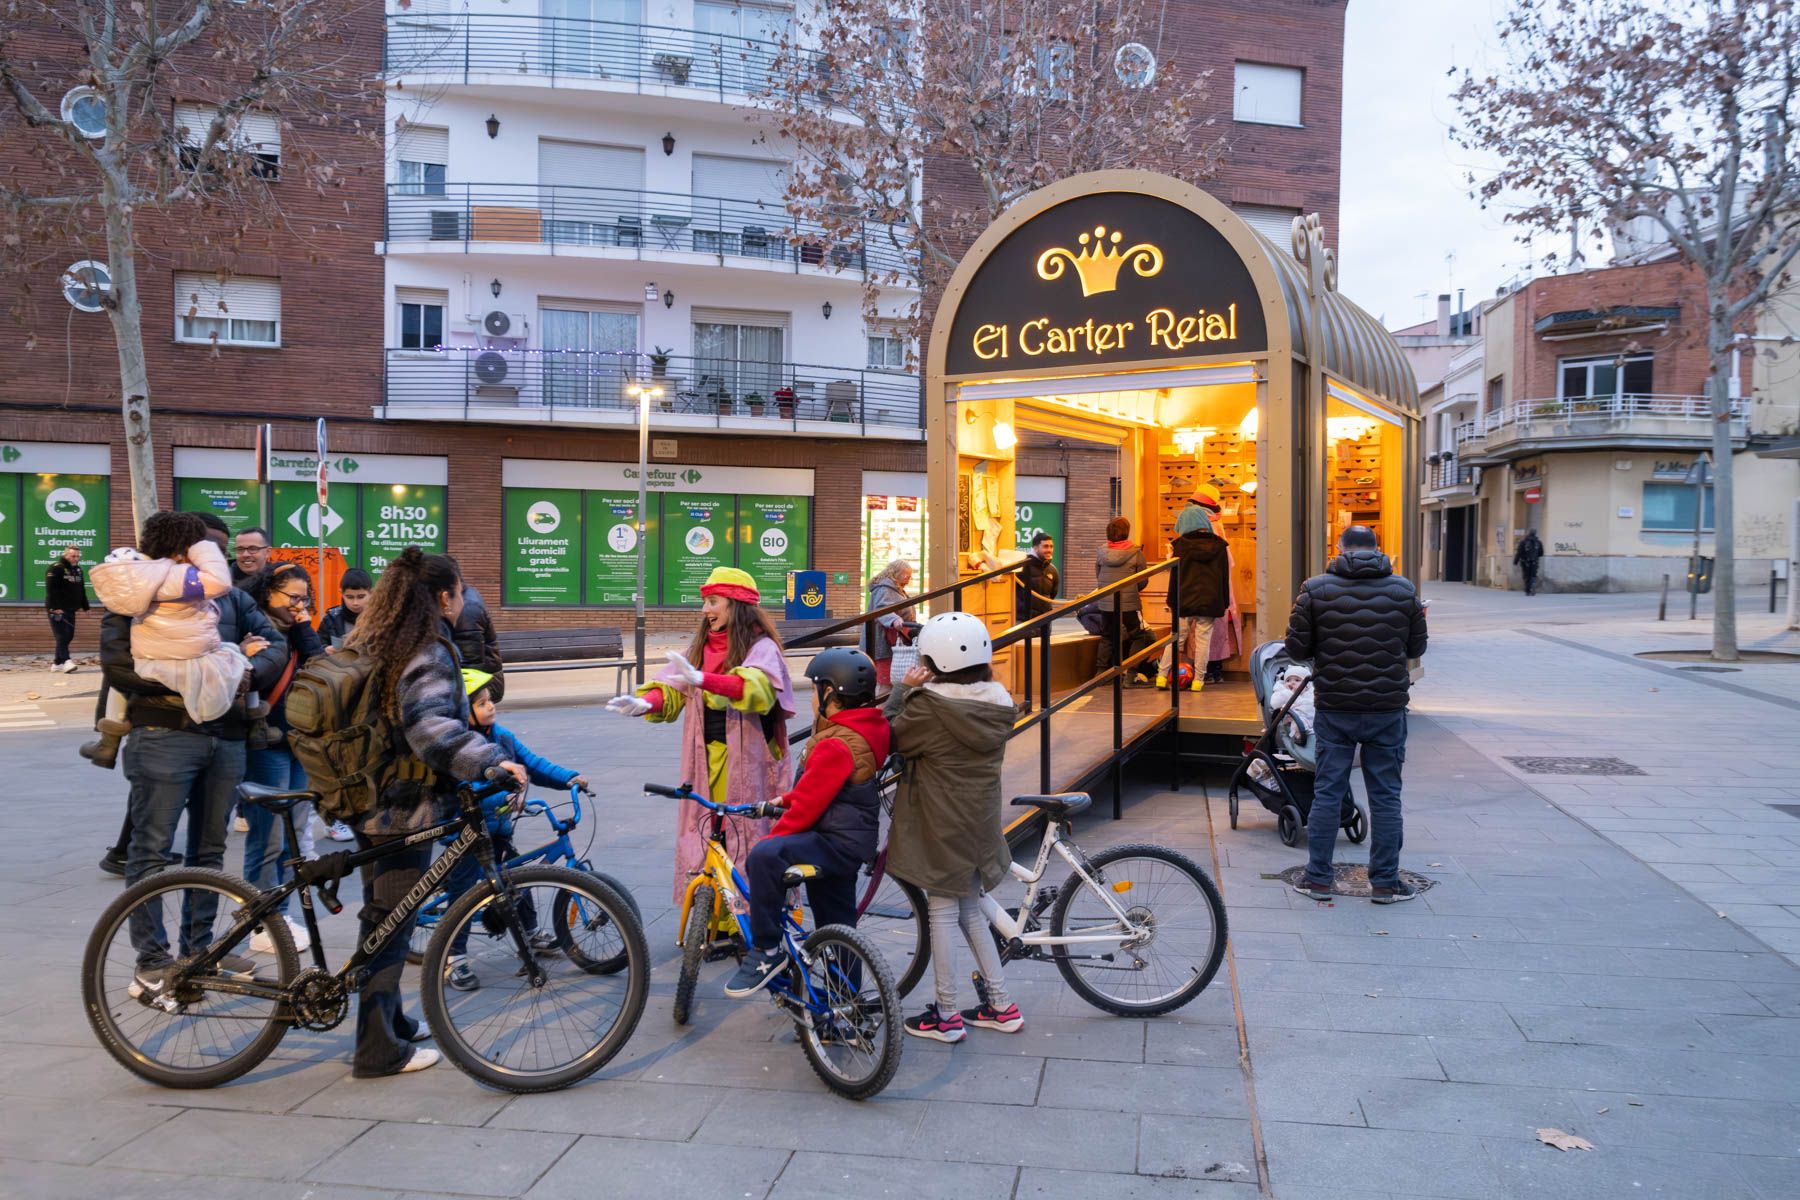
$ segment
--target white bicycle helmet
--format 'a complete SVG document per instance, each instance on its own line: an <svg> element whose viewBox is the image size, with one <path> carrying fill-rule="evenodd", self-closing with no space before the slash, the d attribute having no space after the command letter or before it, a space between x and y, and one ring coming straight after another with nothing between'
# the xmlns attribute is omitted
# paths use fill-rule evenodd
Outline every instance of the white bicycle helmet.
<svg viewBox="0 0 1800 1200"><path fill-rule="evenodd" d="M929 659L939 672L950 673L992 661L992 644L985 624L978 616L963 612L948 612L931 617L924 625L917 641L920 654Z"/></svg>

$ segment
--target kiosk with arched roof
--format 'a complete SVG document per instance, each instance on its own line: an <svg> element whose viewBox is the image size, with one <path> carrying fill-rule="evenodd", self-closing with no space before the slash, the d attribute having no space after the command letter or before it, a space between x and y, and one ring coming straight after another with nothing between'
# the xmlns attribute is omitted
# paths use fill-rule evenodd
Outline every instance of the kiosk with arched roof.
<svg viewBox="0 0 1800 1200"><path fill-rule="evenodd" d="M1166 555L1176 515L1198 482L1211 482L1224 496L1221 532L1233 546L1233 590L1243 616L1245 649L1281 633L1298 584L1324 567L1337 532L1350 523L1371 525L1399 569L1417 578L1417 383L1395 340L1369 315L1340 294L1315 218L1297 222L1293 246L1279 248L1205 191L1169 177L1142 171L1106 171L1071 177L1026 196L984 232L959 265L937 309L925 363L930 512L957 515L931 531L927 574L934 588L974 574L1013 548L1014 462L1019 435L1032 432L1118 447L1117 503L1152 561ZM1255 724L1246 687L1203 692L1182 707L1185 731L1243 733ZM1011 581L1003 577L964 606L984 613L997 633L1011 624ZM1070 598L1091 586L1087 546L1069 546ZM1164 608L1153 601L1146 619L1167 624Z"/></svg>

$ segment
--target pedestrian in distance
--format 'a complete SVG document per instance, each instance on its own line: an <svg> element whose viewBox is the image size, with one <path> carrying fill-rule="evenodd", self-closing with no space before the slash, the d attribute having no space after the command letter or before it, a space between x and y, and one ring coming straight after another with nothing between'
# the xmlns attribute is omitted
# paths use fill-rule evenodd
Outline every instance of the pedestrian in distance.
<svg viewBox="0 0 1800 1200"><path fill-rule="evenodd" d="M1113 650L1115 638L1127 659L1137 650L1145 636L1141 616L1141 592L1150 585L1148 577L1118 593L1119 609L1116 628L1111 597L1096 601L1101 618L1101 638L1095 671L1105 671L1114 665ZM1107 542L1097 551L1095 571L1096 585L1101 588L1147 570L1147 561L1140 545L1131 540L1131 522L1120 515L1109 520L1106 532ZM1143 663L1124 680L1127 686L1150 682L1155 670L1151 664Z"/></svg>
<svg viewBox="0 0 1800 1200"><path fill-rule="evenodd" d="M749 885L750 936L754 946L723 990L729 998L748 998L764 988L787 960L782 937L784 904L788 889L781 883L788 868L805 864L817 870L805 887L816 928L834 924L854 927L857 921L856 886L861 868L876 859L881 803L876 779L889 751L891 734L885 714L875 706L877 687L875 664L866 654L848 647L831 647L815 655L805 670L815 689L816 717L804 764L793 788L775 802L783 811L769 835L753 847L743 869Z"/></svg>
<svg viewBox="0 0 1800 1200"><path fill-rule="evenodd" d="M1007 993L998 952L980 907L981 896L1008 877L1011 860L999 813L1004 748L1018 714L1007 690L992 678L992 643L980 617L952 611L932 617L918 638L921 660L894 689L886 704L895 749L908 763L896 798L886 870L926 892L935 1002L903 1024L909 1035L950 1043L962 1041L969 1024L1013 1034L1023 1027L1022 1014ZM955 933L959 928L975 960L980 982L977 1006L959 1012Z"/></svg>
<svg viewBox="0 0 1800 1200"><path fill-rule="evenodd" d="M699 625L686 654L670 652L667 665L652 681L606 703L609 711L658 723L683 721L680 775L710 802L734 806L766 804L788 791L793 776L786 724L795 714L796 706L779 636L760 606L761 598L753 577L738 568L718 567L700 589L703 600ZM692 877L704 869L712 815L704 806L683 800L678 811L673 900L680 907ZM768 820L731 815L725 818L726 846L732 861L742 863L771 826Z"/></svg>
<svg viewBox="0 0 1800 1200"><path fill-rule="evenodd" d="M383 703L397 715L410 769L382 792L374 809L357 819L357 845L362 848L411 837L455 812L457 782L479 782L495 766L510 773L522 789L527 783L526 769L471 726L471 711L452 632L463 603L464 585L451 560L410 545L388 565L348 644L376 664L370 685L384 688ZM435 1065L439 1052L416 1044L431 1034L404 1011L400 983L415 915L399 925L382 950L369 961L358 998L353 1076L369 1078L412 1072ZM428 869L432 847L423 843L363 866L364 905L359 913L359 941L366 943Z"/></svg>
<svg viewBox="0 0 1800 1200"><path fill-rule="evenodd" d="M1168 588L1168 604L1173 624L1168 660L1155 681L1159 688L1186 686L1190 691L1201 691L1204 685L1202 672L1211 646L1214 622L1226 614L1229 604L1228 556L1226 542L1213 532L1212 515L1216 512L1217 492L1208 485L1202 485L1205 495L1200 492L1176 517L1176 537L1170 547L1171 556L1179 560L1177 571L1171 573ZM1185 668L1187 672L1185 685L1180 672Z"/></svg>
<svg viewBox="0 0 1800 1200"><path fill-rule="evenodd" d="M1541 560L1544 555L1544 548L1534 528L1528 529L1516 550L1512 561L1520 568L1525 592L1528 597L1535 595Z"/></svg>
<svg viewBox="0 0 1800 1200"><path fill-rule="evenodd" d="M1390 904L1413 899L1417 891L1398 874L1403 838L1401 793L1410 682L1409 661L1423 655L1427 644L1426 610L1412 582L1396 574L1369 527L1352 525L1340 535L1339 551L1324 574L1307 579L1295 601L1284 646L1291 660L1313 662L1316 764L1315 794L1308 822L1309 862L1295 890L1315 900L1329 900L1333 893L1333 856L1344 804L1350 803L1350 773L1359 746L1369 802L1371 831L1369 876L1374 904Z"/></svg>
<svg viewBox="0 0 1800 1200"><path fill-rule="evenodd" d="M1053 561L1055 545L1053 535L1040 531L1033 536L1029 552L1020 568L1013 575L1017 587L1015 617L1019 623L1052 611L1060 591L1060 573ZM1046 625L1024 638L1021 645L1028 664L1037 664L1041 659L1043 644L1049 639L1050 631ZM1028 688L1023 711L1030 712L1033 706L1033 698Z"/></svg>
<svg viewBox="0 0 1800 1200"><path fill-rule="evenodd" d="M873 663L877 676L878 688L883 691L891 688L891 669L893 650L896 645L909 643L916 632L916 609L907 607L876 619L872 633L865 628L864 648ZM915 575L912 565L902 558L891 562L868 583L868 612L902 603L908 598L907 589Z"/></svg>
<svg viewBox="0 0 1800 1200"><path fill-rule="evenodd" d="M69 650L76 632L76 614L90 609L80 548L71 544L65 547L61 554L47 569L45 579L45 605L54 640L53 672L71 673L77 668Z"/></svg>

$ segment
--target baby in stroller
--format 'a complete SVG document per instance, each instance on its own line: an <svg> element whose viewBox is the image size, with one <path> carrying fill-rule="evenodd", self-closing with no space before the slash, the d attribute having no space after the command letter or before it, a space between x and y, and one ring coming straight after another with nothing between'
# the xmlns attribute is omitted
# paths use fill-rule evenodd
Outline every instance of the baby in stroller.
<svg viewBox="0 0 1800 1200"><path fill-rule="evenodd" d="M1278 832L1285 845L1297 846L1306 826L1313 798L1316 747L1313 732L1315 713L1311 668L1288 659L1283 641L1268 641L1251 652L1250 672L1263 723L1263 733L1254 743L1248 743L1230 784L1229 803L1232 828L1237 828L1240 790L1248 789L1266 810L1276 815ZM1368 836L1367 816L1359 805L1347 805L1343 829L1351 842L1360 843Z"/></svg>

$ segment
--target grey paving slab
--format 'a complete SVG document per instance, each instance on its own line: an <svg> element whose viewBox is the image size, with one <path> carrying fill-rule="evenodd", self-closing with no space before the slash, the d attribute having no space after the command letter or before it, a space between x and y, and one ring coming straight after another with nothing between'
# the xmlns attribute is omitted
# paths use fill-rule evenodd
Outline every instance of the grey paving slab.
<svg viewBox="0 0 1800 1200"><path fill-rule="evenodd" d="M115 1197L132 1200L193 1200L198 1196L210 1200L402 1200L401 1193L383 1189L337 1187L304 1182L227 1177L222 1175L140 1171L93 1166L78 1167L19 1159L0 1159L0 1178L4 1178L8 1195L35 1200L93 1200L97 1197Z"/></svg>
<svg viewBox="0 0 1800 1200"><path fill-rule="evenodd" d="M1464 1082L1627 1091L1667 1095L1740 1098L1786 1104L1800 1100L1800 1078L1785 1059L1718 1053L1533 1043L1518 1047L1487 1041L1441 1038L1433 1040L1433 1047L1449 1078Z"/></svg>
<svg viewBox="0 0 1800 1200"><path fill-rule="evenodd" d="M1272 1176L1278 1189L1290 1186L1330 1189L1341 1183L1379 1182L1400 1194L1444 1197L1448 1200L1490 1200L1507 1195L1479 1139L1462 1135L1266 1121L1262 1128Z"/></svg>
<svg viewBox="0 0 1800 1200"><path fill-rule="evenodd" d="M43 1101L10 1097L0 1098L0 1157L71 1164L90 1163L181 1114L179 1109L112 1102Z"/></svg>
<svg viewBox="0 0 1800 1200"><path fill-rule="evenodd" d="M1153 1063L1236 1068L1240 1057L1240 1045L1236 1027L1224 1025L1162 1020L1150 1023L1146 1032L1145 1060Z"/></svg>
<svg viewBox="0 0 1800 1200"><path fill-rule="evenodd" d="M315 1117L219 1112L185 1111L104 1157L102 1165L150 1170L204 1170L209 1174L255 1178L298 1179L309 1177L313 1168L351 1143L371 1127L369 1122Z"/></svg>
<svg viewBox="0 0 1800 1200"><path fill-rule="evenodd" d="M976 1197L1014 1196L1017 1167L923 1161L804 1150L792 1156L769 1195L769 1200L843 1200L847 1197L892 1197L898 1200L972 1200Z"/></svg>
<svg viewBox="0 0 1800 1200"><path fill-rule="evenodd" d="M957 1103L931 1103L908 1156L930 1159L1052 1167L1103 1172L1133 1172L1137 1167L1138 1115L1092 1110L979 1106Z"/></svg>
<svg viewBox="0 0 1800 1200"><path fill-rule="evenodd" d="M681 1197L685 1200L739 1200L764 1197L789 1160L789 1151L714 1145L584 1137L565 1153L525 1194L532 1200L592 1200L603 1193L609 1200L663 1200L668 1197Z"/></svg>
<svg viewBox="0 0 1800 1200"><path fill-rule="evenodd" d="M597 1081L559 1092L512 1097L487 1123L488 1127L547 1132L602 1135L617 1138L645 1138L670 1141L688 1141L706 1117L717 1106L735 1094L719 1088L626 1081Z"/></svg>
<svg viewBox="0 0 1800 1200"><path fill-rule="evenodd" d="M435 1068L414 1074L360 1080L347 1073L303 1102L296 1111L313 1115L450 1125L483 1126L512 1099L508 1094L472 1086L470 1080L447 1062L441 1061Z"/></svg>
<svg viewBox="0 0 1800 1200"><path fill-rule="evenodd" d="M901 1156L909 1150L923 1125L928 1105L923 1101L878 1097L862 1103L827 1094L784 1094L741 1091L711 1110L692 1137L695 1142L794 1150L823 1147L837 1147L877 1156Z"/></svg>
<svg viewBox="0 0 1800 1200"><path fill-rule="evenodd" d="M1533 1143L1490 1140L1483 1142L1505 1196L1533 1200L1590 1200L1597 1196L1651 1196L1682 1200L1741 1200L1750 1186L1739 1170L1734 1156L1677 1150L1653 1152L1596 1143L1595 1152L1563 1152Z"/></svg>
<svg viewBox="0 0 1800 1200"><path fill-rule="evenodd" d="M1753 1193L1762 1200L1789 1200L1800 1193L1800 1159L1789 1157L1759 1156L1740 1156L1734 1164L1738 1172L1748 1183Z"/></svg>
<svg viewBox="0 0 1800 1200"><path fill-rule="evenodd" d="M1572 1094L1552 1088L1531 1088L1410 1079L1366 1079L1357 1088L1357 1099L1368 1126L1375 1128L1424 1131L1485 1137L1535 1140L1535 1129L1548 1126L1573 1131L1583 1111Z"/></svg>
<svg viewBox="0 0 1800 1200"><path fill-rule="evenodd" d="M1305 1030L1274 1029L1253 1033L1250 1040L1251 1055L1259 1070L1266 1067L1285 1066L1322 1075L1336 1072L1352 1078L1374 1075L1434 1079L1444 1079L1444 1071L1433 1048L1434 1042L1421 1035L1414 1035Z"/></svg>
<svg viewBox="0 0 1800 1200"><path fill-rule="evenodd" d="M576 1141L573 1135L394 1123L377 1124L354 1142L312 1170L307 1177L322 1182L420 1191L505 1197L518 1195L538 1181Z"/></svg>
<svg viewBox="0 0 1800 1200"><path fill-rule="evenodd" d="M1249 1121L1181 1117L1151 1113L1142 1119L1139 1153L1139 1172L1146 1175L1250 1183L1256 1182L1255 1151Z"/></svg>
<svg viewBox="0 0 1800 1200"><path fill-rule="evenodd" d="M1245 1088L1242 1072L1236 1068L1051 1060L1047 1064L1037 1103L1042 1107L1089 1109L1100 1108L1123 1112L1174 1114L1206 1117L1237 1118L1246 1113Z"/></svg>
<svg viewBox="0 0 1800 1200"><path fill-rule="evenodd" d="M1635 1010L1515 1004L1505 1006L1507 1012L1529 1041L1679 1050L1729 1050L1734 1048L1711 1033L1698 1015L1678 1010Z"/></svg>
<svg viewBox="0 0 1800 1200"><path fill-rule="evenodd" d="M1254 1183L1229 1181L1210 1176L1204 1177L1126 1175L1027 1168L1021 1171L1014 1200L1247 1200L1260 1195Z"/></svg>

